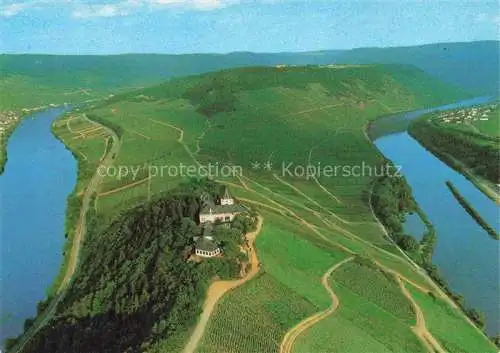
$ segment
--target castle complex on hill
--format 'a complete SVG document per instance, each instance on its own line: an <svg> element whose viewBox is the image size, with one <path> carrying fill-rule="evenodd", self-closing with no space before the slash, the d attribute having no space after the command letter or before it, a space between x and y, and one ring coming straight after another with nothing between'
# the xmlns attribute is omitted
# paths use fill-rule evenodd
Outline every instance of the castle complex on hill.
<svg viewBox="0 0 500 353"><path fill-rule="evenodd" d="M235 203L233 197L230 195L228 187L224 187L221 193L215 203L210 195L204 194L201 199L202 205L199 217L199 223L202 224L220 222L222 223L231 222L237 214L238 214L246 210L243 207Z"/></svg>
<svg viewBox="0 0 500 353"><path fill-rule="evenodd" d="M229 223L239 214L246 211L244 207L238 204L236 204L234 198L230 195L229 190L225 185L222 192L214 202L213 198L210 195L206 193L202 195L201 200L202 205L199 215L199 223L203 228L202 236L195 239L195 254L202 257L213 257L219 255L222 251L211 235L212 229L212 225L215 223Z"/></svg>

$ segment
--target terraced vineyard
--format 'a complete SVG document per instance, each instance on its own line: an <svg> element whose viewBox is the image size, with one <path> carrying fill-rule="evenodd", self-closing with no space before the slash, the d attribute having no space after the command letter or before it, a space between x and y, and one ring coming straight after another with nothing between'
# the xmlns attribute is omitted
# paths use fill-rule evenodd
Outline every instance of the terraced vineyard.
<svg viewBox="0 0 500 353"><path fill-rule="evenodd" d="M367 260L359 260L351 262L340 268L334 273L333 278L334 282L343 286L359 296L369 298L370 301L393 315L398 319L409 325L415 325L415 314L412 309L411 305L401 292L394 277L394 276L379 269Z"/></svg>
<svg viewBox="0 0 500 353"><path fill-rule="evenodd" d="M362 351L379 352L425 352L426 350L410 329L410 325L414 324L415 316L411 309L410 303L405 299L391 275L384 273L377 269L366 265L362 261L356 260L346 264L333 273L331 280L331 285L340 300L340 306L334 314L319 323L299 338L294 349L294 353L319 352L326 352L353 353Z"/></svg>
<svg viewBox="0 0 500 353"><path fill-rule="evenodd" d="M410 292L420 306L423 312L426 317L427 325L431 333L441 342L445 349L451 353L480 352L496 352L497 350L491 342L485 341L479 331L474 329L464 321L463 316L457 309L453 309L440 299L414 289L408 286ZM453 332L453 334L448 333Z"/></svg>
<svg viewBox="0 0 500 353"><path fill-rule="evenodd" d="M312 303L294 292L267 273L262 273L259 277L224 297L220 302L208 326L197 352L202 353L235 352L247 353L260 352L278 352L280 340L287 330L303 318L315 312L316 308Z"/></svg>

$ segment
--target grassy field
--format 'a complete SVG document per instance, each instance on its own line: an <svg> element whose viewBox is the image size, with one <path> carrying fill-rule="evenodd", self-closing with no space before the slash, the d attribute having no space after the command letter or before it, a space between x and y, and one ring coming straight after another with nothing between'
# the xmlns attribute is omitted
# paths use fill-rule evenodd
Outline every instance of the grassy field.
<svg viewBox="0 0 500 353"><path fill-rule="evenodd" d="M234 176L213 175L214 179L227 184L240 201L257 209L265 220L264 230L257 240L256 246L264 275L233 292L221 302L202 342L202 352L226 350L236 334L240 336L241 349L276 349L287 329L314 311L323 310L331 304L331 299L320 281L322 275L334 264L354 253L371 259L423 288L430 289L428 281L402 257L397 248L388 241L374 219L368 203L368 196L373 176L367 172L385 162L364 134L364 127L369 120L388 113L439 104L459 99L462 94L432 80L420 71L406 66L374 66L365 67L301 68L247 68L171 80L161 85L115 96L81 113L112 128L120 136L121 146L114 165L128 172L106 177L93 206L101 219L110 220L123 210L172 188L189 177L168 173L168 167L217 165L241 168L242 174ZM340 298L348 303L335 325L342 327L346 323L344 334L337 334L322 323L315 335L327 332L339 340L352 336L348 327L363 329L371 339L369 346L418 352L422 349L408 327L412 317L390 283L376 275L378 288L395 300L392 304L368 291L357 293L354 287L335 283ZM57 133L77 156L83 154L88 158L80 166L95 167L105 147L105 136L95 138L83 114L75 121L57 123ZM341 168L334 175L289 173L282 168L290 163L294 166L321 165ZM258 320L235 320L235 307L245 308L241 314ZM88 180L87 173L79 173L78 190L82 190ZM352 167L367 168L362 176L344 172ZM362 280L370 280L374 274L368 271L357 270ZM354 348L363 346L365 337L358 342L347 341ZM220 338L229 321L231 325L224 340ZM82 138L68 128L85 133ZM432 96L423 92L439 92ZM336 320L334 315L326 320ZM381 336L381 341L372 339Z"/></svg>
<svg viewBox="0 0 500 353"><path fill-rule="evenodd" d="M331 285L340 300L340 307L331 315L313 327L298 339L294 348L294 353L321 352L342 352L351 353L362 352L425 352L424 348L410 329L410 325L414 324L415 320L411 305L404 297L392 276L373 267L365 265L362 261L356 260L344 265L334 272L331 278Z"/></svg>
<svg viewBox="0 0 500 353"><path fill-rule="evenodd" d="M330 306L331 299L321 283L321 277L328 268L346 258L346 254L340 250L334 250L316 245L296 235L301 229L300 224L285 224L275 215L262 211L265 221L263 230L257 239L258 256L261 263L261 272L259 277L231 293L222 299L210 321L206 332L202 340L199 352L277 352L282 338L286 331L305 318Z"/></svg>
<svg viewBox="0 0 500 353"><path fill-rule="evenodd" d="M485 340L479 332L465 322L463 315L455 309L450 308L448 305L438 298L434 298L425 293L408 286L409 291L421 308L426 318L426 324L431 333L439 340L446 350L452 353L479 352L484 353L498 351L492 343Z"/></svg>
<svg viewBox="0 0 500 353"><path fill-rule="evenodd" d="M359 261L353 261L338 269L333 276L334 282L340 284L359 296L368 298L372 302L393 315L399 320L410 325L415 325L415 314L412 309L411 305L401 292L393 276L375 267L371 264L367 265Z"/></svg>
<svg viewBox="0 0 500 353"><path fill-rule="evenodd" d="M265 272L269 274L301 296L306 298L319 308L325 308L330 305L331 299L320 282L321 276L333 265L346 258L347 254L339 249L329 250L315 246L310 242L295 234L302 232L298 225L287 226L278 220L268 216L269 222L263 230L256 243L258 254Z"/></svg>
<svg viewBox="0 0 500 353"><path fill-rule="evenodd" d="M218 305L216 311L210 321L197 352L202 353L235 352L247 353L260 352L278 352L279 344L286 331L302 319L314 313L317 309L311 302L292 291L269 274L263 272L260 276L225 296Z"/></svg>
<svg viewBox="0 0 500 353"><path fill-rule="evenodd" d="M367 351L379 353L388 352L404 352L413 353L426 351L411 330L390 313L371 301L369 296L360 296L340 284L334 283L332 287L339 298L341 304L338 310L328 318L314 326L302 337L298 341L293 352L325 352L354 353L362 351Z"/></svg>
<svg viewBox="0 0 500 353"><path fill-rule="evenodd" d="M474 127L478 129L482 133L492 136L496 137L500 137L500 108L498 105L496 108L489 112L487 116L488 120L482 120L474 122Z"/></svg>

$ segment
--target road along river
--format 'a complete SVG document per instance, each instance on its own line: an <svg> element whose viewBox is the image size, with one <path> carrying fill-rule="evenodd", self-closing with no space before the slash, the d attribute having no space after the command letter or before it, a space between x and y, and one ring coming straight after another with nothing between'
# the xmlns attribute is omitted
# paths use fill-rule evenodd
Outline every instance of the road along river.
<svg viewBox="0 0 500 353"><path fill-rule="evenodd" d="M412 189L416 200L437 230L437 241L433 261L449 284L453 292L463 295L466 305L478 309L487 315L487 331L489 335L497 334L500 330L500 314L498 310L500 306L499 263L500 242L494 239L482 228L475 221L456 200L445 184L447 180L451 181L465 198L478 210L483 218L498 231L500 230L499 219L499 207L463 176L445 164L425 149L406 132L398 132L387 135L377 136L374 142L380 151L395 164L402 167L402 172ZM404 113L389 118L394 119L409 120L414 119L430 111L426 110ZM449 109L481 103L485 100L481 98L436 108L435 110ZM421 226L416 222L409 222L406 229L417 237L421 236Z"/></svg>
<svg viewBox="0 0 500 353"><path fill-rule="evenodd" d="M22 332L24 320L35 316L37 302L44 299L48 288L57 276L63 260L62 251L65 240L64 233L64 225L66 214L67 198L75 186L77 174L77 163L70 151L51 133L51 123L69 108L53 108L24 118L9 139L7 146L8 159L4 173L0 177L0 338L0 348L6 338L16 336Z"/></svg>

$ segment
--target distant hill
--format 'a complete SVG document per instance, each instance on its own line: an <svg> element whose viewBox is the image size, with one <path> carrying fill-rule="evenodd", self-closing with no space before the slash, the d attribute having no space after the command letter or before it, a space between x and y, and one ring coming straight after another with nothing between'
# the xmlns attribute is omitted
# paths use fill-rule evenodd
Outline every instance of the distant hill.
<svg viewBox="0 0 500 353"><path fill-rule="evenodd" d="M327 55L334 55L337 62L365 64L372 63L404 63L414 65L447 83L459 86L472 92L486 94L499 95L499 41L479 41L467 43L445 43L406 47L380 48L363 48L350 50L339 53L335 51Z"/></svg>
<svg viewBox="0 0 500 353"><path fill-rule="evenodd" d="M331 63L338 52L332 51L327 53L302 53L264 54L246 53L168 55L160 54L135 54L104 56L52 55L0 55L0 109L17 109L45 105L51 103L78 102L88 99L98 98L121 89L132 89L159 83L169 78L203 73L228 68L259 65L274 66L283 63L297 65Z"/></svg>
<svg viewBox="0 0 500 353"><path fill-rule="evenodd" d="M498 94L499 41L484 41L482 42L434 44L409 47L383 48L364 48L349 50L333 50L298 53L260 53L240 52L225 54L191 54L179 55L157 54L131 54L106 56L50 55L0 55L0 108L15 108L52 103L73 102L98 97L118 89L132 89L159 83L169 78L204 73L223 69L250 66L303 65L323 65L335 63L348 64L378 63L385 64L411 64L440 79L444 82L457 86L477 94Z"/></svg>

